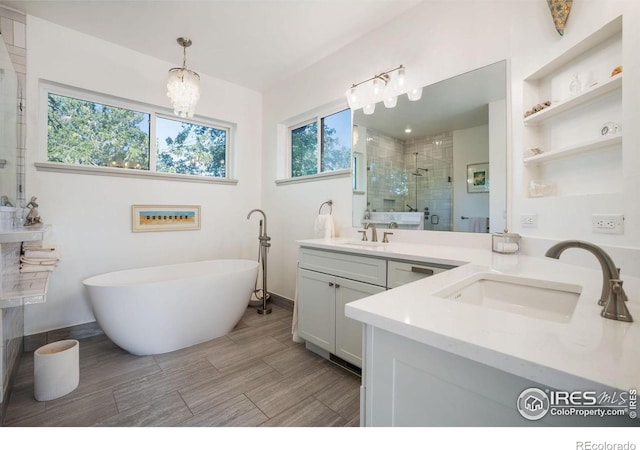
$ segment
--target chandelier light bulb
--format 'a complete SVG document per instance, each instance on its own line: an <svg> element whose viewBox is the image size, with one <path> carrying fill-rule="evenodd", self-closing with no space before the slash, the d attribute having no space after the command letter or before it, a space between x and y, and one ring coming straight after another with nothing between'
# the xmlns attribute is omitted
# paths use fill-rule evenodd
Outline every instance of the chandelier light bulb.
<svg viewBox="0 0 640 450"><path fill-rule="evenodd" d="M366 105L363 107L363 113L366 115L370 115L374 113L375 111L375 103L371 103Z"/></svg>

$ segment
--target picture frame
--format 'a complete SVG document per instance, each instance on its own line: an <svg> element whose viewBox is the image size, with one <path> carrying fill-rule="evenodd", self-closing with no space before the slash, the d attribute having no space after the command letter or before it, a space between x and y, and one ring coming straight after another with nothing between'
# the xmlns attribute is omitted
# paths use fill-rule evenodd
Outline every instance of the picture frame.
<svg viewBox="0 0 640 450"><path fill-rule="evenodd" d="M489 165L488 161L483 163L469 164L467 166L467 193L488 193L490 189L490 182Z"/></svg>
<svg viewBox="0 0 640 450"><path fill-rule="evenodd" d="M200 205L132 205L131 209L132 225L132 232L178 231L189 230L199 230L201 227L201 209Z"/></svg>

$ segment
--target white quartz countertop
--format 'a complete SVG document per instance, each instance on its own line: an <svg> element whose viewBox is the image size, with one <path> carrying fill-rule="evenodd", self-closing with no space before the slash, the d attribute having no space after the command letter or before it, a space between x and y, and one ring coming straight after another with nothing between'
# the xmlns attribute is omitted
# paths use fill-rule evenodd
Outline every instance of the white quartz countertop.
<svg viewBox="0 0 640 450"><path fill-rule="evenodd" d="M341 239L326 240L312 239L297 242L300 246L395 259L455 265L460 267L345 305L346 316L358 321L499 369L557 389L575 390L594 387L594 383L606 387L626 390L640 387L640 278L621 276L629 299L627 306L636 322L630 323L601 318L602 307L597 304L602 288L602 272L564 263L550 258L498 254L485 249L416 244L394 243L373 247L353 244L353 240ZM442 289L481 272L502 274L547 282L567 283L580 286L581 292L574 310L567 322L561 323L477 305L461 303L433 295ZM594 257L586 252L584 257Z"/></svg>

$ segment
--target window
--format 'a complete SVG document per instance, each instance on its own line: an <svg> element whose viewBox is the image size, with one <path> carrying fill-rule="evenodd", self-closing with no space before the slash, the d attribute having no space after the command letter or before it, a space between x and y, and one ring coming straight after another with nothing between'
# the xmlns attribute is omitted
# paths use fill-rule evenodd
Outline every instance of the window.
<svg viewBox="0 0 640 450"><path fill-rule="evenodd" d="M139 169L149 170L149 155L150 115L136 111L50 93L48 97L48 120L47 141L48 161L72 164Z"/></svg>
<svg viewBox="0 0 640 450"><path fill-rule="evenodd" d="M157 151L156 169L158 172L187 174L216 177L226 177L226 164L227 130L162 117L158 117L156 121Z"/></svg>
<svg viewBox="0 0 640 450"><path fill-rule="evenodd" d="M173 119L162 115L147 106L69 88L52 88L48 89L47 102L48 125L47 130L47 161L76 165L121 168L154 172L224 178L228 176L228 153L231 129L211 123Z"/></svg>
<svg viewBox="0 0 640 450"><path fill-rule="evenodd" d="M320 116L309 122L290 127L291 163L291 177L297 177L304 176L350 168L351 154L351 112L349 108L326 116Z"/></svg>

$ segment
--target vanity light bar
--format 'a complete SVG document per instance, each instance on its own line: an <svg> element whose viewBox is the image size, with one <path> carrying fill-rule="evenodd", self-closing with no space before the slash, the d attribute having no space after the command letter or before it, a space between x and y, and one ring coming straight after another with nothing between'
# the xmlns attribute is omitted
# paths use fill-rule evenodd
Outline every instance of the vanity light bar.
<svg viewBox="0 0 640 450"><path fill-rule="evenodd" d="M383 100L385 105L389 109L395 107L397 103L397 96L407 93L410 101L419 100L421 93L421 89L407 89L407 83L404 64L392 69L378 74L361 82L352 84L345 94L350 107L353 111L362 107L364 114L372 114L375 110L375 104ZM393 72L397 72L393 78L393 81L389 87Z"/></svg>

